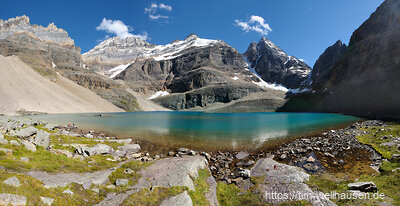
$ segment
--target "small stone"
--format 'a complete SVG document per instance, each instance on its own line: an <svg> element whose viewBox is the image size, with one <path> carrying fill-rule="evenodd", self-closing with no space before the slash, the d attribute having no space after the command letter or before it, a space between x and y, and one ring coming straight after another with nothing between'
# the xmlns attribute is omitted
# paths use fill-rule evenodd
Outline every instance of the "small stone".
<svg viewBox="0 0 400 206"><path fill-rule="evenodd" d="M116 188L115 185L107 185L106 188L108 189L112 189Z"/></svg>
<svg viewBox="0 0 400 206"><path fill-rule="evenodd" d="M132 169L128 168L124 171L124 173L129 174L135 173L134 172Z"/></svg>
<svg viewBox="0 0 400 206"><path fill-rule="evenodd" d="M282 154L281 156L280 154L280 159L283 160L287 158L287 155L286 154Z"/></svg>
<svg viewBox="0 0 400 206"><path fill-rule="evenodd" d="M14 151L10 149L0 148L0 152L5 152L3 153L11 155L13 152Z"/></svg>
<svg viewBox="0 0 400 206"><path fill-rule="evenodd" d="M115 184L117 187L122 186L124 186L128 184L129 182L129 180L127 179L117 179L115 183Z"/></svg>
<svg viewBox="0 0 400 206"><path fill-rule="evenodd" d="M188 151L188 149L184 148L180 148L179 147L178 152L185 153L189 152Z"/></svg>
<svg viewBox="0 0 400 206"><path fill-rule="evenodd" d="M22 143L25 147L26 149L32 151L32 152L36 152L36 147L33 143L26 141L22 141Z"/></svg>
<svg viewBox="0 0 400 206"><path fill-rule="evenodd" d="M236 155L235 157L238 159L243 159L249 156L250 155L246 152L241 151L237 154Z"/></svg>
<svg viewBox="0 0 400 206"><path fill-rule="evenodd" d="M87 181L89 182L86 182L82 185L85 190L90 189L92 185L92 181Z"/></svg>
<svg viewBox="0 0 400 206"><path fill-rule="evenodd" d="M29 162L29 158L27 157L20 157L20 161L27 162Z"/></svg>
<svg viewBox="0 0 400 206"><path fill-rule="evenodd" d="M52 198L44 197L40 197L43 204L48 205L52 205L54 201L54 199Z"/></svg>
<svg viewBox="0 0 400 206"><path fill-rule="evenodd" d="M13 187L20 187L21 185L19 179L16 177L14 176L7 179L8 180L3 181L3 184L6 184Z"/></svg>
<svg viewBox="0 0 400 206"><path fill-rule="evenodd" d="M75 195L74 194L70 189L69 189L65 190L64 189L63 194Z"/></svg>
<svg viewBox="0 0 400 206"><path fill-rule="evenodd" d="M306 161L310 163L314 163L316 161L314 157L313 156L309 156Z"/></svg>
<svg viewBox="0 0 400 206"><path fill-rule="evenodd" d="M243 170L239 171L239 175L244 178L249 178L251 176L250 171L251 170L245 169L241 169Z"/></svg>
<svg viewBox="0 0 400 206"><path fill-rule="evenodd" d="M169 153L168 151L168 156L174 156L175 153L171 151Z"/></svg>
<svg viewBox="0 0 400 206"><path fill-rule="evenodd" d="M193 156L196 155L196 152L192 150L191 149L188 153L188 154Z"/></svg>
<svg viewBox="0 0 400 206"><path fill-rule="evenodd" d="M11 140L10 143L11 145L20 146L22 145L17 141L15 140Z"/></svg>
<svg viewBox="0 0 400 206"><path fill-rule="evenodd" d="M93 188L90 190L98 194L100 192L99 189L100 188Z"/></svg>
<svg viewBox="0 0 400 206"><path fill-rule="evenodd" d="M339 164L345 164L345 162L342 158L340 161L339 159Z"/></svg>
<svg viewBox="0 0 400 206"><path fill-rule="evenodd" d="M129 157L131 159L133 159L141 157L141 153L133 153L135 154L130 154Z"/></svg>
<svg viewBox="0 0 400 206"><path fill-rule="evenodd" d="M201 152L201 155L206 157L207 160L210 160L211 159L211 155L209 155L209 154L205 152Z"/></svg>

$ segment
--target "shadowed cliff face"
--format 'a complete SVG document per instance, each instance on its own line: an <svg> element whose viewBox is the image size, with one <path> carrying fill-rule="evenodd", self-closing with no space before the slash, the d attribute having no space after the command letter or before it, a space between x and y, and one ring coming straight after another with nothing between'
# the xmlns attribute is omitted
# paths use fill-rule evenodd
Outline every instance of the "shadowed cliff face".
<svg viewBox="0 0 400 206"><path fill-rule="evenodd" d="M319 89L322 85L326 83L330 77L332 70L343 56L346 52L347 46L344 44L339 40L333 45L327 48L321 56L319 57L314 66L311 74L312 86L313 89Z"/></svg>
<svg viewBox="0 0 400 206"><path fill-rule="evenodd" d="M300 98L304 101L313 101L308 110L314 111L335 112L341 112L372 116L386 116L391 117L395 116L400 117L400 95L399 91L400 85L400 1L394 0L387 0L353 33L348 47L343 57L334 66L328 79L315 93L311 95L314 98L299 97L290 101L286 107L296 110L296 105L292 104Z"/></svg>

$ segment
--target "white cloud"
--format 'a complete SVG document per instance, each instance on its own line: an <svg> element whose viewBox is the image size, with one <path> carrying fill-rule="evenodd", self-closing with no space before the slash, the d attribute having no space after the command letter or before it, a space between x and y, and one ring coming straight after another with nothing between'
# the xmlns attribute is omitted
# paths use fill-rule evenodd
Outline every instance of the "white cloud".
<svg viewBox="0 0 400 206"><path fill-rule="evenodd" d="M149 18L153 20L162 19L169 19L169 16L165 15L155 14L157 13L161 10L165 10L167 12L171 12L172 10L172 6L162 3L158 4L156 3L152 3L148 6L150 7L145 8L144 11L145 15L147 13L149 14Z"/></svg>
<svg viewBox="0 0 400 206"><path fill-rule="evenodd" d="M170 18L167 16L159 15L155 15L149 14L149 18L153 20L156 20L161 18L168 19Z"/></svg>
<svg viewBox="0 0 400 206"><path fill-rule="evenodd" d="M103 19L99 26L96 27L96 30L102 31L106 31L108 33L114 34L119 37L121 38L132 37L136 37L146 40L148 39L148 35L147 32L143 32L142 34L133 34L129 32L132 30L134 30L129 26L125 25L121 20L109 20L105 18L103 18Z"/></svg>
<svg viewBox="0 0 400 206"><path fill-rule="evenodd" d="M272 30L269 24L265 22L264 18L263 18L259 16L251 15L250 19L247 21L245 21L235 20L235 25L241 27L242 30L246 32L253 31L260 33L262 35L268 35Z"/></svg>

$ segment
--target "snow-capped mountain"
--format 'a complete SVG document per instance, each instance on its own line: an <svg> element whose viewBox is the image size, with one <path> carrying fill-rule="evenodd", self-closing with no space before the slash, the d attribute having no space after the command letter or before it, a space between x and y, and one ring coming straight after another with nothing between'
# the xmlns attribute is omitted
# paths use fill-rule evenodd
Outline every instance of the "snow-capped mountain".
<svg viewBox="0 0 400 206"><path fill-rule="evenodd" d="M281 49L265 37L262 37L258 44L254 42L250 44L247 51L243 54L248 62L249 68L251 70L259 76L265 81L270 83L281 84L288 88L292 89L296 89L305 86L307 82L308 76L311 70L311 68L303 62L296 58L287 54Z"/></svg>
<svg viewBox="0 0 400 206"><path fill-rule="evenodd" d="M156 60L165 60L175 58L182 51L191 47L202 47L209 46L214 44L223 43L223 41L218 40L200 39L196 34L191 34L183 40L177 40L165 45L154 45L147 42L146 41L136 37L129 37L122 39L118 37L109 38L98 45L88 52L82 55L86 65L99 71L101 71L112 78L122 71L137 58L153 58Z"/></svg>

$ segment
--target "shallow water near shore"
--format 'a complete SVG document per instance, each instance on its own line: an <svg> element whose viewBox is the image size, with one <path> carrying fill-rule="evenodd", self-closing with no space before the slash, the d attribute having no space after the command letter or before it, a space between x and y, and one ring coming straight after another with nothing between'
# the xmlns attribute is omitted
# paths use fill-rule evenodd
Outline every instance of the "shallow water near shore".
<svg viewBox="0 0 400 206"><path fill-rule="evenodd" d="M192 112L127 112L125 113L108 113L101 116L97 114L59 114L37 115L32 116L32 118L56 124L65 125L69 122L73 123L81 129L89 130L91 129L114 135L121 138L132 138L136 140L142 140L159 145L172 146L182 146L190 148L225 149L256 149L269 141L283 139L290 137L297 136L314 134L331 128L335 128L346 125L361 119L351 116L335 114L317 113L214 113Z"/></svg>

